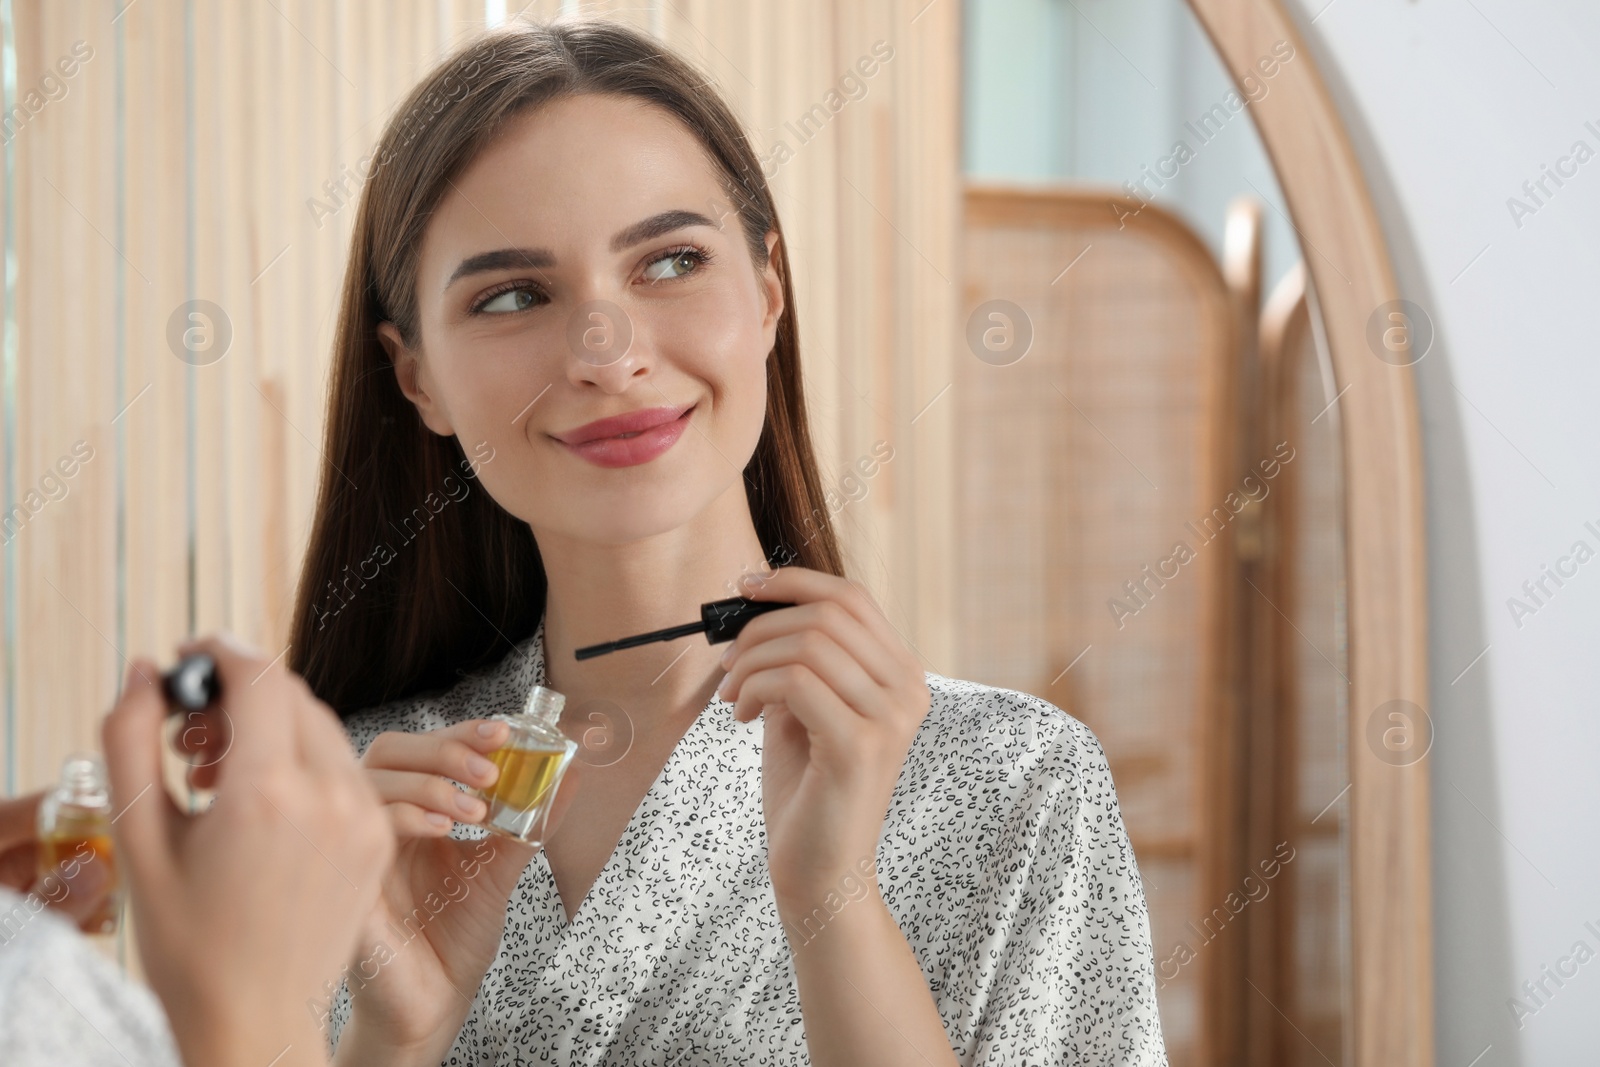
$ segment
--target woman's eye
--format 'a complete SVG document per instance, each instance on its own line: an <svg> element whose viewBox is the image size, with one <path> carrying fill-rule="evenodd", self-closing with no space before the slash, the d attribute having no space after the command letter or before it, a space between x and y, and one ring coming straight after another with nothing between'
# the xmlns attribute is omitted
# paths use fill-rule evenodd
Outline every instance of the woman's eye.
<svg viewBox="0 0 1600 1067"><path fill-rule="evenodd" d="M645 278L651 282L670 279L694 272L708 258L696 249L680 249L667 253L654 261L645 269Z"/></svg>
<svg viewBox="0 0 1600 1067"><path fill-rule="evenodd" d="M504 313L520 311L534 304L535 297L532 290L525 288L516 288L501 292L484 301L476 307L475 311L487 313Z"/></svg>

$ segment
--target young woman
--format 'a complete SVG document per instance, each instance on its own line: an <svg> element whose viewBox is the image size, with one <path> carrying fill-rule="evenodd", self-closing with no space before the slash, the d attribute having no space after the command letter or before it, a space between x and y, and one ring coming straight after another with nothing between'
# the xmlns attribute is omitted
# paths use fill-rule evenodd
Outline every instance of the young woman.
<svg viewBox="0 0 1600 1067"><path fill-rule="evenodd" d="M493 31L465 47L419 84L383 135L361 197L337 336L322 488L297 606L290 664L341 714L402 838L395 868L357 958L326 1006L341 1062L663 1064L1163 1063L1145 901L1102 751L1089 730L1040 698L927 673L873 601L845 576L807 432L790 268L771 194L746 136L704 76L649 37L613 23L561 22ZM535 682L564 693L586 749L561 787L554 829L538 853L473 827L485 808L455 784L485 786L506 727L486 719L518 708ZM694 619L744 574L760 575L746 595L794 604L754 618L730 646L691 637L578 662L576 647Z"/></svg>

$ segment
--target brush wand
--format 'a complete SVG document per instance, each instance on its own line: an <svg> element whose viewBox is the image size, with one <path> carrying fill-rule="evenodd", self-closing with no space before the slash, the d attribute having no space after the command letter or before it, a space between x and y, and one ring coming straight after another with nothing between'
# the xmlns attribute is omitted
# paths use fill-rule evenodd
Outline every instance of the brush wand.
<svg viewBox="0 0 1600 1067"><path fill-rule="evenodd" d="M582 660L624 649L657 642L667 641L704 632L710 644L725 642L734 639L749 620L762 613L794 605L788 602L770 601L758 601L743 597L735 597L705 603L701 607L702 617L701 621L631 636L608 642L576 649L575 659Z"/></svg>

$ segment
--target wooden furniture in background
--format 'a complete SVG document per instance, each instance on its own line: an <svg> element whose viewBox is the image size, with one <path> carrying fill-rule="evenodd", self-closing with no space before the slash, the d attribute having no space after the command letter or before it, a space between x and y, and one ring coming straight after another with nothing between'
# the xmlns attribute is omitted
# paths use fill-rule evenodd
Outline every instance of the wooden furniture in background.
<svg viewBox="0 0 1600 1067"><path fill-rule="evenodd" d="M966 197L964 309L974 315L950 399L966 432L958 458L960 675L1039 695L1084 721L1102 739L1150 904L1164 1033L1173 1067L1219 1064L1217 1006L1238 998L1238 934L1227 911L1213 918L1233 879L1239 817L1228 600L1236 525L1224 502L1232 480L1239 329L1234 301L1215 260L1191 228L1170 213L1109 191L988 185L970 185Z"/></svg>
<svg viewBox="0 0 1600 1067"><path fill-rule="evenodd" d="M1364 740L1369 720L1395 699L1428 711L1426 579L1423 469L1413 373L1404 358L1379 359L1367 342L1368 321L1401 295L1365 176L1307 39L1281 0L1188 0L1237 84L1279 41L1292 43L1297 59L1278 68L1271 93L1250 104L1249 113L1277 171L1318 297L1341 417L1349 687L1346 754L1350 788L1342 798L1349 827L1351 1033L1346 1060L1355 1067L1434 1067L1428 760L1398 767L1381 759Z"/></svg>
<svg viewBox="0 0 1600 1067"><path fill-rule="evenodd" d="M1241 509L1236 519L1235 561L1228 585L1229 691L1233 716L1220 728L1217 746L1224 758L1216 773L1222 795L1230 804L1236 830L1217 841L1219 868L1233 874L1227 890L1240 911L1228 941L1220 943L1227 967L1207 999L1211 1062L1230 1064L1248 1062L1254 1004L1246 981L1271 950L1259 933L1259 916L1242 879L1247 875L1260 878L1255 866L1271 856L1271 846L1256 833L1257 781L1253 773L1257 753L1266 739L1261 728L1263 676L1252 654L1262 619L1252 582L1262 563L1262 506L1251 487L1262 484L1257 465L1265 459L1259 438L1259 312L1263 283L1264 246L1263 205L1257 197L1247 194L1232 199L1227 208L1220 261L1239 327L1235 380L1233 440L1235 447L1228 466L1229 484Z"/></svg>
<svg viewBox="0 0 1600 1067"><path fill-rule="evenodd" d="M1287 841L1293 856L1261 914L1262 940L1274 953L1252 976L1272 1005L1262 1004L1255 1029L1267 1038L1249 1062L1297 1067L1346 1062L1353 1019L1350 1013L1347 810L1336 802L1348 785L1346 740L1348 687L1345 640L1343 505L1340 472L1340 424L1330 360L1318 339L1303 262L1281 279L1263 312L1261 325L1265 440L1287 443L1294 452L1266 500L1268 547L1263 589L1273 608L1260 614L1267 624L1259 647L1272 696L1266 709L1271 746L1252 761L1251 780L1265 785L1266 795L1254 809L1270 842Z"/></svg>

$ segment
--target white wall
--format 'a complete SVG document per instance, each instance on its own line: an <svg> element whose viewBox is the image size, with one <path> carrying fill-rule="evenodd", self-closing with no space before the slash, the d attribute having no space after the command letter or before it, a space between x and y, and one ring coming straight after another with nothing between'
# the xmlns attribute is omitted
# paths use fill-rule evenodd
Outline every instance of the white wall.
<svg viewBox="0 0 1600 1067"><path fill-rule="evenodd" d="M1593 0L1289 0L1351 124L1398 263L1403 294L1431 311L1440 338L1418 367L1428 484L1432 683L1437 1035L1440 1067L1591 1064L1600 1059L1600 658L1600 556L1534 603L1521 590L1581 540L1600 551L1600 94L1600 4ZM1543 172L1582 140L1596 154L1518 226L1506 203ZM1535 612L1513 618L1511 597L1522 597ZM1517 1021L1508 1002L1515 996L1534 1013Z"/></svg>

